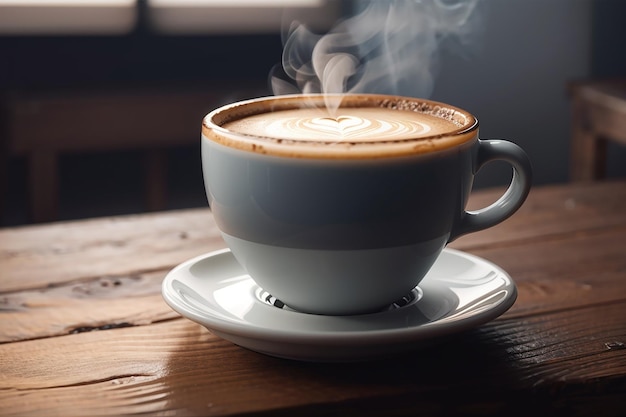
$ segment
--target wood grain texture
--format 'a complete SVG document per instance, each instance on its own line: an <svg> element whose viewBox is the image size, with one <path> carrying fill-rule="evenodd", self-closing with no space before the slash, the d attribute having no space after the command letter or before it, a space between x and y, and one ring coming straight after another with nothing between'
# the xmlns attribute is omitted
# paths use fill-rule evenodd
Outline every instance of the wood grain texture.
<svg viewBox="0 0 626 417"><path fill-rule="evenodd" d="M189 258L224 246L208 210L191 210L53 224L0 230L0 415L16 416L153 415L398 415L593 415L626 416L626 319L626 182L613 182L536 188L518 214L497 227L459 239L451 245L491 260L506 270L516 281L519 294L516 304L499 319L411 353L366 364L308 364L272 358L237 347L173 312L160 297L160 284L171 267ZM470 204L480 208L499 197L501 189L475 193Z"/></svg>
<svg viewBox="0 0 626 417"><path fill-rule="evenodd" d="M567 237L581 232L606 229L626 225L626 213L624 209L626 198L626 182L622 180L597 183L583 183L568 187L563 187L558 185L538 187L532 189L524 205L513 216L502 223L489 229L461 237L449 246L464 250L505 245L512 243L526 244L558 236ZM503 190L497 189L472 193L468 207L472 210L484 207L494 201L502 194Z"/></svg>
<svg viewBox="0 0 626 417"><path fill-rule="evenodd" d="M0 346L0 368L4 377L0 382L0 408L8 415L110 415L123 410L125 414L155 412L163 414L222 415L290 408L294 410L310 405L325 404L338 411L350 409L350 401L364 398L371 401L393 398L418 400L429 408L437 409L446 392L465 395L455 407L469 407L473 402L490 403L490 396L507 395L507 404L494 404L503 411L513 410L528 398L543 396L556 399L566 390L584 389L591 381L606 381L626 374L626 350L610 350L606 344L626 337L626 328L619 313L625 311L626 304L621 302L576 310L519 319L501 319L432 347L398 358L367 364L307 364L271 358L239 348L212 335L203 328L183 319L148 326L78 334ZM626 385L623 378L616 384L594 384L596 394L622 393ZM25 358L21 361L7 360L15 357Z"/></svg>
<svg viewBox="0 0 626 417"><path fill-rule="evenodd" d="M49 287L64 283L105 276L124 275L135 272L144 272L168 268L190 258L225 246L208 210L184 210L156 214L127 216L69 222L62 222L41 226L29 226L4 229L0 231L0 269L2 276L0 283L0 292Z"/></svg>

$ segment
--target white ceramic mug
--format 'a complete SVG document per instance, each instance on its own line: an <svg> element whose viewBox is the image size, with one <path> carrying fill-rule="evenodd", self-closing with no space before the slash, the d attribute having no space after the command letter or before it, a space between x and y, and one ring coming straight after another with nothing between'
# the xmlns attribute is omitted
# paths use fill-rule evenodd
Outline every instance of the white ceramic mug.
<svg viewBox="0 0 626 417"><path fill-rule="evenodd" d="M235 131L228 123L254 116L305 108L324 107L322 96L293 95L263 98L227 105L212 112L203 120L202 157L205 186L212 212L225 240L236 258L259 286L292 308L303 312L333 315L361 314L380 310L409 293L427 273L447 243L461 235L490 227L506 219L520 207L528 194L531 182L530 162L523 150L510 141L478 139L478 120L468 112L449 105L425 100L382 95L349 95L344 97L338 114L347 109L354 115L382 109L423 114L454 123L434 134L419 132L414 137L388 138L384 134L366 141L318 141L307 134L275 137L270 134ZM487 208L469 213L465 208L475 174L486 162L502 159L513 166L513 179L501 198ZM341 118L330 117L317 122L330 123Z"/></svg>

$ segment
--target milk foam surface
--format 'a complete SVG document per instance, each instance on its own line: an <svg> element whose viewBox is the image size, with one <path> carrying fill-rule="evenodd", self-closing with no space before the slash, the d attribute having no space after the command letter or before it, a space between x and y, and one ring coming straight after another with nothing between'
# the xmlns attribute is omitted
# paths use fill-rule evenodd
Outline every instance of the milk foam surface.
<svg viewBox="0 0 626 417"><path fill-rule="evenodd" d="M326 109L318 108L305 108L281 110L248 116L223 124L224 129L242 134L288 140L298 140L334 143L344 141L355 143L372 143L378 141L386 141L416 139L435 136L453 131L459 128L454 122L432 115L414 111L367 107L355 108L348 107L338 109L336 115L330 116Z"/></svg>

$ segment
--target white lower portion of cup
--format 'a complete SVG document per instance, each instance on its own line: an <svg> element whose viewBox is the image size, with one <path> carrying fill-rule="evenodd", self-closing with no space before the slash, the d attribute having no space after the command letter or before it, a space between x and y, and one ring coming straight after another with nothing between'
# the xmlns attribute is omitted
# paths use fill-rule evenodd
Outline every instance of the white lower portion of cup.
<svg viewBox="0 0 626 417"><path fill-rule="evenodd" d="M410 293L426 274L440 254L447 239L443 237L417 244L388 248L353 250L327 250L291 248L261 244L240 239L223 233L223 237L238 261L259 286L292 308L302 312L317 314L334 315L362 314L380 311Z"/></svg>

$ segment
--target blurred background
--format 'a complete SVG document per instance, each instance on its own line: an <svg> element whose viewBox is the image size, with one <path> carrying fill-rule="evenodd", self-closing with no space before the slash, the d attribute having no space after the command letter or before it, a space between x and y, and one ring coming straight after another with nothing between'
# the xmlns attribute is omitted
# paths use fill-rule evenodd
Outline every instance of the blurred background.
<svg viewBox="0 0 626 417"><path fill-rule="evenodd" d="M307 0L0 0L0 226L191 207L206 207L199 155L200 122L203 115L217 106L241 99L271 94L267 78L272 68L282 60L281 24L297 17L319 32L328 29L339 18L352 12L356 5L349 1ZM534 165L536 185L569 181L569 159L572 128L568 87L573 81L626 77L625 26L626 2L619 0L481 0L477 10L480 14L479 31L463 53L443 52L432 98L466 108L481 119L481 137L514 140L527 151ZM479 173L475 187L506 185L510 178L510 168L495 162ZM626 149L608 143L607 177L626 176Z"/></svg>

